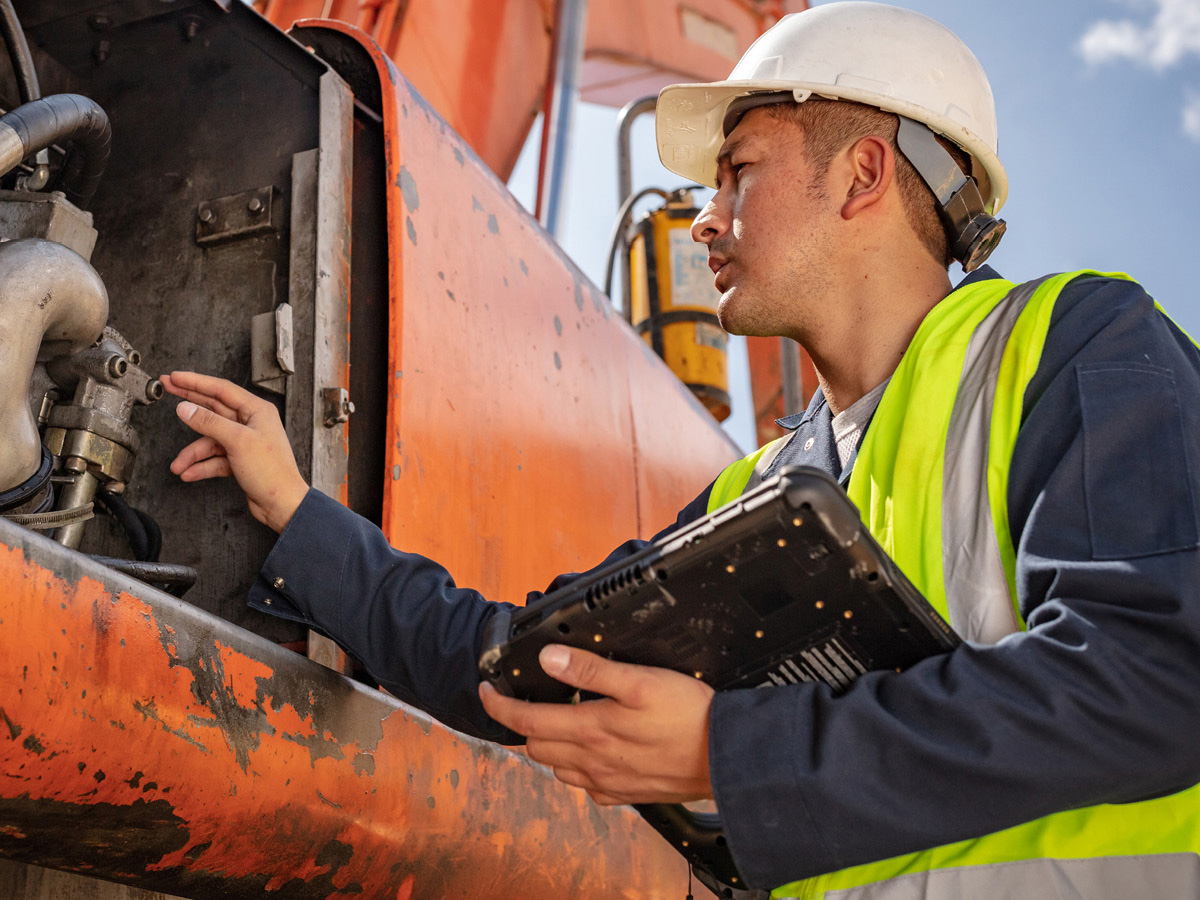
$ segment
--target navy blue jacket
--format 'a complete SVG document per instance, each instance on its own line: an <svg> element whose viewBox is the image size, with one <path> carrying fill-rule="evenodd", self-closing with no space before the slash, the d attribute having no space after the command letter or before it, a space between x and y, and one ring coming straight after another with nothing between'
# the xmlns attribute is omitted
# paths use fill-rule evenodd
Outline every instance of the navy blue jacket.
<svg viewBox="0 0 1200 900"><path fill-rule="evenodd" d="M710 730L712 785L736 862L749 886L769 888L811 875L985 834L1060 810L1172 793L1200 781L1200 536L1195 508L1200 482L1190 462L1200 461L1200 353L1136 284L1091 277L1071 283L1057 302L1043 356L1024 399L1022 424L1012 460L1008 506L1017 559L1018 601L1028 629L990 646L969 644L900 673L869 673L836 699L821 684L722 692L713 699ZM378 528L312 490L268 557L250 597L252 607L298 620L337 639L388 690L460 730L507 743L521 739L488 719L477 699L476 664L486 623L497 608L427 558L392 550ZM806 413L787 423L797 431L774 465L809 464L841 477L827 406L819 393ZM680 512L676 526L705 514L709 489ZM644 546L636 540L614 550L609 561Z"/></svg>

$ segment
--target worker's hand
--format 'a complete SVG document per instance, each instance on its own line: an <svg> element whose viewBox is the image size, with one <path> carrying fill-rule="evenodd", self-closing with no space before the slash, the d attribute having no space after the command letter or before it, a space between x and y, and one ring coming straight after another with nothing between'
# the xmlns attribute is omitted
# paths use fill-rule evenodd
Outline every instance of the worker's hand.
<svg viewBox="0 0 1200 900"><path fill-rule="evenodd" d="M275 406L224 379L188 372L175 372L161 377L165 390L186 400L177 407L178 418L202 436L183 449L171 464L171 471L187 482L233 475L246 495L250 510L256 519L277 532L282 532L306 494L308 486L299 472L287 437Z"/></svg>
<svg viewBox="0 0 1200 900"><path fill-rule="evenodd" d="M606 697L573 705L530 703L503 696L485 681L480 687L480 696L487 713L506 727L526 736L529 757L552 768L558 780L584 789L600 804L680 802L712 798L708 751L709 714L713 689L701 681L674 671L613 662L590 652L551 644L540 652L541 667L556 680Z"/></svg>

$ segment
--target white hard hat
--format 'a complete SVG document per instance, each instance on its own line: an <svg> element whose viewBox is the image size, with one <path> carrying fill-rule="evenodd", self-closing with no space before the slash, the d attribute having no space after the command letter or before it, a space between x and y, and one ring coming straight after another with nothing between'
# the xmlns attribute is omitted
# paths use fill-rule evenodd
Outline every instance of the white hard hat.
<svg viewBox="0 0 1200 900"><path fill-rule="evenodd" d="M784 17L749 48L725 82L668 86L660 92L655 125L660 157L666 168L690 180L716 187L716 156L725 137L724 120L727 107L738 97L761 91L791 91L798 103L812 96L858 102L911 118L950 140L973 156L973 173L988 210L995 214L1007 197L1007 177L997 154L997 130L993 97L986 75L973 54L953 32L926 16L887 4L857 2L832 2Z"/></svg>

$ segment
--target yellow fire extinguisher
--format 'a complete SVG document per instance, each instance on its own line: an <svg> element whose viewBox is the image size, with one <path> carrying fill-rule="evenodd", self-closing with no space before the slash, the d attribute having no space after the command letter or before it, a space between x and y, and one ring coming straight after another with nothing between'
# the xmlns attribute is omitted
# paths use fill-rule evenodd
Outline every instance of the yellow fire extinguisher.
<svg viewBox="0 0 1200 900"><path fill-rule="evenodd" d="M629 249L630 297L630 320L637 331L719 422L730 415L727 364L727 335L720 325L716 314L720 296L713 282L705 247L692 241L690 226L698 212L689 190L671 192L664 206L647 214L637 223Z"/></svg>

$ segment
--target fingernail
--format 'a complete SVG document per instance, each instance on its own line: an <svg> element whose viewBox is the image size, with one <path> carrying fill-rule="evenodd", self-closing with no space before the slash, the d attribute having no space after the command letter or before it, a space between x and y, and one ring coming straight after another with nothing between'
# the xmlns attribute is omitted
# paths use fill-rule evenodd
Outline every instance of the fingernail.
<svg viewBox="0 0 1200 900"><path fill-rule="evenodd" d="M560 674L566 670L569 662L569 651L566 647L559 645L549 645L540 650L539 659L543 670L552 675Z"/></svg>
<svg viewBox="0 0 1200 900"><path fill-rule="evenodd" d="M196 404L188 401L184 401L179 404L177 408L177 413L184 421L188 421L194 415L198 408Z"/></svg>

